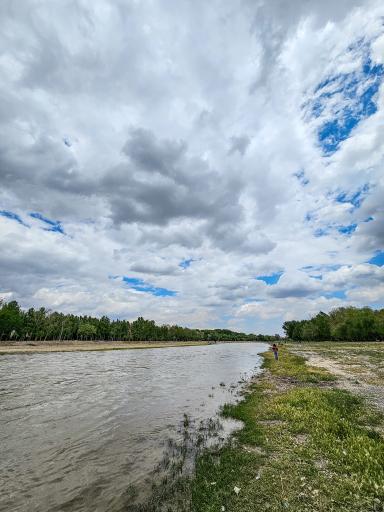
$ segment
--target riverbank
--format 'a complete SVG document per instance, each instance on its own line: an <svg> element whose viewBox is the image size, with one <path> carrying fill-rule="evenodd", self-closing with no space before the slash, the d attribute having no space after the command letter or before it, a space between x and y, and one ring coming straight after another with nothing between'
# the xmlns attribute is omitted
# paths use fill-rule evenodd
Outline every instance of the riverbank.
<svg viewBox="0 0 384 512"><path fill-rule="evenodd" d="M60 342L26 343L0 344L0 355L10 354L27 353L58 352L71 352L94 351L122 350L137 349L162 348L171 347L203 346L210 343L205 341L175 342L91 342L75 342Z"/></svg>
<svg viewBox="0 0 384 512"><path fill-rule="evenodd" d="M351 512L382 511L384 500L384 454L383 417L380 411L352 392L341 388L337 377L325 369L308 365L303 357L293 353L295 346L281 348L279 361L275 362L270 353L263 354L265 373L251 383L243 401L237 405L224 407L223 414L242 421L245 427L234 435L232 442L217 452L207 452L197 460L195 479L191 480L190 495L191 510L195 512L225 511L230 512L277 511L290 510L296 512L312 511L325 512ZM301 345L300 350L304 356L305 348Z"/></svg>

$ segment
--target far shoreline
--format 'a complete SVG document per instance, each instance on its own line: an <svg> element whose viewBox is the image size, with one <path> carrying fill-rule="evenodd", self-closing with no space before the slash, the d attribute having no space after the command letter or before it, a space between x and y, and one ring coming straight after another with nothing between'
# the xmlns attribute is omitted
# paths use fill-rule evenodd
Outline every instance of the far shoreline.
<svg viewBox="0 0 384 512"><path fill-rule="evenodd" d="M123 342L103 341L70 341L62 342L58 341L40 342L10 342L0 342L0 355L24 354L33 353L77 352L94 351L124 350L179 347L198 346L203 346L226 343L263 343L256 341L242 341L235 340L231 341L219 341L215 342L203 341L191 341L169 342L158 341Z"/></svg>

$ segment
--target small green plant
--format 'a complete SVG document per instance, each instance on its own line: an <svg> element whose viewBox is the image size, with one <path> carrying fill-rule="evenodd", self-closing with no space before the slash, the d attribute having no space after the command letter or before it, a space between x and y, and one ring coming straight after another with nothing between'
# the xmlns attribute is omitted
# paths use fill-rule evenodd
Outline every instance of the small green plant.
<svg viewBox="0 0 384 512"><path fill-rule="evenodd" d="M279 361L275 361L271 353L266 353L264 356L264 360L263 367L268 369L274 375L286 378L291 378L295 381L313 383L325 381L335 381L336 377L330 374L327 370L313 367L308 367L304 358L293 354L287 349L285 347L281 347Z"/></svg>

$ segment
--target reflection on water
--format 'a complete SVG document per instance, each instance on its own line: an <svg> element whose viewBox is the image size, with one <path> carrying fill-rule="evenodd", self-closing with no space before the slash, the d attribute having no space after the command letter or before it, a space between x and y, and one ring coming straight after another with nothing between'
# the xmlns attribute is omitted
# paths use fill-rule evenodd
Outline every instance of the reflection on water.
<svg viewBox="0 0 384 512"><path fill-rule="evenodd" d="M261 363L257 353L265 349L265 344L236 343L195 347L99 352L33 354L0 356L0 423L2 452L0 462L0 509L9 512L17 511L34 512L72 511L81 512L115 512L123 510L124 497L130 485L146 486L152 470L159 461L169 438L177 436L177 430L185 413L198 421L213 417L223 403L234 399L234 387L240 379L255 373Z"/></svg>

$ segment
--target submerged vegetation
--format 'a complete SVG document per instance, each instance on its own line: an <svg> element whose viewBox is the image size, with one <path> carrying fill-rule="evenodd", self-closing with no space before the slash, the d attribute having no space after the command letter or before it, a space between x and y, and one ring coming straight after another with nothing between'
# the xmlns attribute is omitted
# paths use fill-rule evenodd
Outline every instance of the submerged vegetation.
<svg viewBox="0 0 384 512"><path fill-rule="evenodd" d="M366 307L362 308L346 307L342 307L332 311L328 314L321 312L309 320L299 320L286 321L283 325L283 329L287 337L296 341L327 341L331 340L340 341L367 341L384 340L384 309L376 310Z"/></svg>
<svg viewBox="0 0 384 512"><path fill-rule="evenodd" d="M156 325L153 320L147 320L141 317L134 321L122 320L111 320L105 316L99 318L88 316L82 316L49 311L44 308L37 309L31 308L26 311L22 310L16 301L5 303L0 301L0 340L18 340L37 341L56 340L60 341L71 340L151 341L267 341L276 339L276 336L248 334L236 332L226 329L192 329L174 325Z"/></svg>

